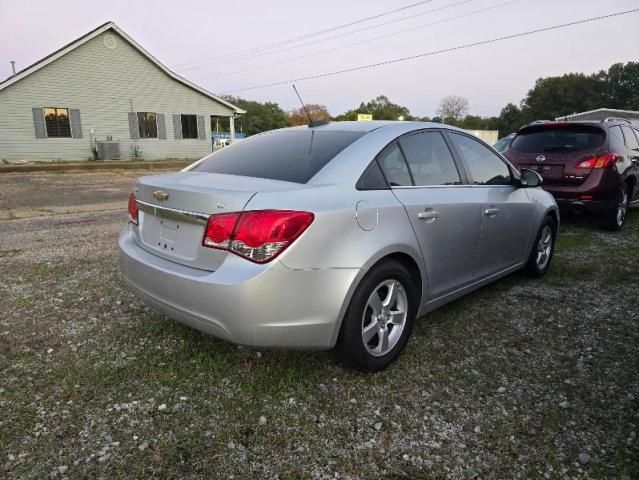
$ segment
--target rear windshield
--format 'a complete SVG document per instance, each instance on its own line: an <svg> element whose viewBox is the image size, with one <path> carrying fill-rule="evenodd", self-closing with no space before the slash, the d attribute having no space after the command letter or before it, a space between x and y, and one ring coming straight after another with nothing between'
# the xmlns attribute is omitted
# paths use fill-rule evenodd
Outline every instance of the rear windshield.
<svg viewBox="0 0 639 480"><path fill-rule="evenodd" d="M523 129L516 136L511 145L511 148L520 152L529 153L535 153L559 151L573 151L585 149L594 149L602 145L605 139L605 133L599 128L587 125L538 125Z"/></svg>
<svg viewBox="0 0 639 480"><path fill-rule="evenodd" d="M270 179L299 183L306 183L323 167L344 149L366 133L363 132L321 131L309 128L307 129L275 131L254 136L213 153L191 171L237 175Z"/></svg>

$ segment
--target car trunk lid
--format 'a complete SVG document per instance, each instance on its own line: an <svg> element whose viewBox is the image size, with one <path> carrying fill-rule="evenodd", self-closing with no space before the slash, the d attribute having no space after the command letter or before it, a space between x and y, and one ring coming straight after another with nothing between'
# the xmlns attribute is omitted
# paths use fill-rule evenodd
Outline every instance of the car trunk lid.
<svg viewBox="0 0 639 480"><path fill-rule="evenodd" d="M138 227L133 229L135 241L143 248L154 254L177 263L213 272L222 264L227 255L226 251L205 247L202 243L208 217L212 214L242 211L252 196L261 191L277 191L298 188L298 184L266 179L189 171L169 174L140 177L134 191L140 212Z"/></svg>

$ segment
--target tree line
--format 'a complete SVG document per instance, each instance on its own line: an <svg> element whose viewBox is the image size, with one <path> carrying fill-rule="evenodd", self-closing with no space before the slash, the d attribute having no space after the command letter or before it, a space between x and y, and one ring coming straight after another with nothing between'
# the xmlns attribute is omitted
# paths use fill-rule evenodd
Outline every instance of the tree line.
<svg viewBox="0 0 639 480"><path fill-rule="evenodd" d="M602 108L629 110L639 110L639 62L616 63L608 69L591 74L573 73L538 79L519 104L509 103L501 109L499 116L485 117L469 114L469 102L462 97L451 95L442 99L434 118L412 116L408 107L393 103L388 97L381 95L341 114L333 117L324 105L310 104L306 106L312 120L357 120L358 114L372 114L375 120L410 120L431 121L451 124L467 129L499 130L501 136L516 131L522 126L535 120L553 119L574 113ZM227 96L226 100L248 111L239 119L240 127L248 136L263 131L308 123L308 117L302 107L287 114L277 103L271 102L262 103L237 97Z"/></svg>

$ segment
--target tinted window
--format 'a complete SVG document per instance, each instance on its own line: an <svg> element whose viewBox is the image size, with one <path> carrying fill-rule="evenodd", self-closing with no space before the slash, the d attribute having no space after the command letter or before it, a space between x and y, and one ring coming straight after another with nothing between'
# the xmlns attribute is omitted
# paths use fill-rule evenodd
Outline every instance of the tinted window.
<svg viewBox="0 0 639 480"><path fill-rule="evenodd" d="M461 184L461 180L452 156L445 141L439 132L423 132L413 135L402 137L400 143L411 171L415 185L450 185Z"/></svg>
<svg viewBox="0 0 639 480"><path fill-rule="evenodd" d="M454 144L465 163L470 174L472 182L479 185L506 185L511 184L511 178L509 169L502 159L487 147L479 142L464 135L452 133L451 137Z"/></svg>
<svg viewBox="0 0 639 480"><path fill-rule="evenodd" d="M411 186L412 182L410 176L407 165L401 152L397 144L393 144L384 150L378 158L378 161L390 186Z"/></svg>
<svg viewBox="0 0 639 480"><path fill-rule="evenodd" d="M572 151L584 149L592 149L597 148L602 145L605 139L605 134L600 128L586 125L559 124L561 125L536 125L522 129L516 136L510 147L520 152L529 153L537 153L557 151Z"/></svg>
<svg viewBox="0 0 639 480"><path fill-rule="evenodd" d="M388 186L379 166L377 162L373 161L367 169L357 184L356 187L361 190L371 190L388 189Z"/></svg>
<svg viewBox="0 0 639 480"><path fill-rule="evenodd" d="M622 127L622 128L625 138L625 143L628 148L633 149L639 149L639 144L635 135L633 131L630 127L624 127L626 126Z"/></svg>
<svg viewBox="0 0 639 480"><path fill-rule="evenodd" d="M324 166L346 147L366 133L363 132L320 131L309 129L275 131L254 136L212 154L191 171L227 174L271 179L299 183L306 183Z"/></svg>

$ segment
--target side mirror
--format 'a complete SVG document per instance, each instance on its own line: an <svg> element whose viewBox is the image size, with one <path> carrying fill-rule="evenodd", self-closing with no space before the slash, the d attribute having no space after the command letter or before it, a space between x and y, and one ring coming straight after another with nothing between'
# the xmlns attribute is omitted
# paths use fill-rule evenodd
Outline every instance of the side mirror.
<svg viewBox="0 0 639 480"><path fill-rule="evenodd" d="M528 169L521 169L521 174L519 182L520 186L524 188L533 188L541 186L543 183L543 179L540 174L535 171Z"/></svg>

